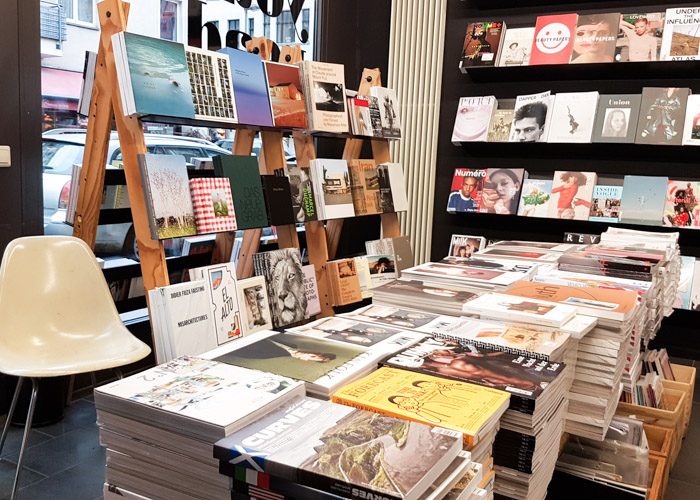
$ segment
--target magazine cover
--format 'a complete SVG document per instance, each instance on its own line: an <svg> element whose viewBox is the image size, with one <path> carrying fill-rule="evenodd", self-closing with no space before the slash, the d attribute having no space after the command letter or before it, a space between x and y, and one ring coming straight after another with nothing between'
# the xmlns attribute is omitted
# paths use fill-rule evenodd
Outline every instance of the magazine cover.
<svg viewBox="0 0 700 500"><path fill-rule="evenodd" d="M688 97L684 128L682 144L696 146L700 145L700 95L691 95Z"/></svg>
<svg viewBox="0 0 700 500"><path fill-rule="evenodd" d="M268 82L268 88L275 127L302 128L307 128L307 119L305 107L305 98L300 78L300 70L298 66L282 64L268 61L264 61L265 69Z"/></svg>
<svg viewBox="0 0 700 500"><path fill-rule="evenodd" d="M557 143L589 143L591 140L599 97L599 92L588 92L560 93L556 94L551 118L550 131L546 142Z"/></svg>
<svg viewBox="0 0 700 500"><path fill-rule="evenodd" d="M590 221L614 223L619 221L622 194L623 190L623 186L603 185L596 185L593 191L593 195L589 219Z"/></svg>
<svg viewBox="0 0 700 500"><path fill-rule="evenodd" d="M514 114L515 100L513 99L503 99L499 101L498 108L494 111L489 128L487 139L488 142L509 142L509 138Z"/></svg>
<svg viewBox="0 0 700 500"><path fill-rule="evenodd" d="M488 168L486 172L481 198L479 205L479 212L484 213L493 213L501 215L513 215L517 214L518 204L523 181L525 173L524 169L502 168Z"/></svg>
<svg viewBox="0 0 700 500"><path fill-rule="evenodd" d="M309 336L310 337L331 340L364 347L372 347L400 334L404 334L404 331L386 326L362 322L347 318L339 317L333 317L329 318L323 318L305 325L288 330L296 334Z"/></svg>
<svg viewBox="0 0 700 500"><path fill-rule="evenodd" d="M696 227L700 226L700 203L696 196L700 194L700 182L680 180L669 180L666 193L666 200L664 210L663 225L677 227Z"/></svg>
<svg viewBox="0 0 700 500"><path fill-rule="evenodd" d="M517 215L529 217L548 217L548 205L551 198L552 180L527 178L522 189Z"/></svg>
<svg viewBox="0 0 700 500"><path fill-rule="evenodd" d="M504 319L529 322L546 326L560 327L576 315L576 307L534 299L524 298L496 293L489 293L476 298L464 304L463 311L468 314L477 314L484 318Z"/></svg>
<svg viewBox="0 0 700 500"><path fill-rule="evenodd" d="M452 213L459 212L477 212L479 208L480 203L487 171L482 169L455 168L453 179L447 206L447 211Z"/></svg>
<svg viewBox="0 0 700 500"><path fill-rule="evenodd" d="M660 60L660 53L665 16L665 12L653 12L649 13L622 13L620 20L616 51L616 62L632 62L655 61Z"/></svg>
<svg viewBox="0 0 700 500"><path fill-rule="evenodd" d="M574 13L568 14L538 16L536 21L535 32L530 60L530 65L553 64L565 64L569 63L573 47L574 38L576 30L578 15Z"/></svg>
<svg viewBox="0 0 700 500"><path fill-rule="evenodd" d="M695 60L700 56L700 7L686 7L670 8L666 10L663 36L661 50L661 60L672 61Z"/></svg>
<svg viewBox="0 0 700 500"><path fill-rule="evenodd" d="M442 317L435 314L423 311L404 309L396 307L377 305L373 304L353 311L344 316L356 321L365 322L386 324L398 328L416 330L421 328Z"/></svg>
<svg viewBox="0 0 700 500"><path fill-rule="evenodd" d="M592 142L632 143L635 139L641 104L641 96L637 94L617 94L613 95L601 95L598 104L592 138Z"/></svg>
<svg viewBox="0 0 700 500"><path fill-rule="evenodd" d="M583 63L610 63L615 61L617 39L621 13L604 13L579 15L574 38L574 42L570 62L574 64Z"/></svg>
<svg viewBox="0 0 700 500"><path fill-rule="evenodd" d="M483 96L479 97L462 97L459 102L452 135L452 143L467 142L486 141L488 136L489 126L492 120L492 117L497 106L497 99L493 96Z"/></svg>
<svg viewBox="0 0 700 500"><path fill-rule="evenodd" d="M304 320L307 306L301 258L298 248L284 249L254 254L253 258L256 275L264 277L267 285L268 295L273 326L277 328Z"/></svg>
<svg viewBox="0 0 700 500"><path fill-rule="evenodd" d="M488 261L471 262L467 260L458 264L452 263L425 263L404 272L412 277L421 277L427 281L436 280L440 281L466 284L494 286L508 286L524 278L524 274L519 271L502 270L500 263Z"/></svg>
<svg viewBox="0 0 700 500"><path fill-rule="evenodd" d="M270 312L269 302L264 278L260 275L246 279L237 282L238 300L242 313L243 330L246 335L262 330L268 330L272 328L272 322Z"/></svg>
<svg viewBox="0 0 700 500"><path fill-rule="evenodd" d="M555 171L554 175L552 191L552 197L549 204L548 211L548 216L552 218L566 219L587 220L589 216L593 192L595 186L597 181L597 174L594 172Z"/></svg>
<svg viewBox="0 0 700 500"><path fill-rule="evenodd" d="M665 177L628 175L624 177L623 192L621 203L621 211L620 222L625 223L654 225L658 225L662 223L666 197L666 191L669 179Z"/></svg>
<svg viewBox="0 0 700 500"><path fill-rule="evenodd" d="M486 246L486 238L479 236L460 235L452 234L448 256L457 257L470 258L473 254L478 252Z"/></svg>
<svg viewBox="0 0 700 500"><path fill-rule="evenodd" d="M549 126L554 98L550 91L537 94L525 95L519 95L516 100L510 134L509 142L546 142L548 134Z"/></svg>
<svg viewBox="0 0 700 500"><path fill-rule="evenodd" d="M535 27L527 27L523 28L508 28L506 31L498 63L498 66L525 66L529 65L531 51L535 33Z"/></svg>
<svg viewBox="0 0 700 500"><path fill-rule="evenodd" d="M686 111L687 100L691 90L687 88L660 88L644 87L642 94L642 101L635 143L643 144L681 145Z"/></svg>
<svg viewBox="0 0 700 500"><path fill-rule="evenodd" d="M471 66L495 66L497 61L501 45L501 41L506 28L504 23L499 21L490 21L488 22L481 22L471 23L467 26L460 66L461 70L465 73Z"/></svg>

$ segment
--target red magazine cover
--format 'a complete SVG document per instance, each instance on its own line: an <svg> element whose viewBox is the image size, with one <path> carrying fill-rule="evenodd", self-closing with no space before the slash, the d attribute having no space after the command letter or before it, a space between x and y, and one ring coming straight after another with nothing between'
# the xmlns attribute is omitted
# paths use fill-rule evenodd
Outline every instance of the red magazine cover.
<svg viewBox="0 0 700 500"><path fill-rule="evenodd" d="M229 178L196 178L190 180L190 188L198 234L228 231L235 231L237 228Z"/></svg>
<svg viewBox="0 0 700 500"><path fill-rule="evenodd" d="M447 207L447 212L476 212L479 210L486 174L486 169L456 168L454 174Z"/></svg>
<svg viewBox="0 0 700 500"><path fill-rule="evenodd" d="M573 47L577 24L578 14L573 14L551 15L537 17L535 32L535 36L532 47L530 61L530 65L555 64L565 64L569 63Z"/></svg>

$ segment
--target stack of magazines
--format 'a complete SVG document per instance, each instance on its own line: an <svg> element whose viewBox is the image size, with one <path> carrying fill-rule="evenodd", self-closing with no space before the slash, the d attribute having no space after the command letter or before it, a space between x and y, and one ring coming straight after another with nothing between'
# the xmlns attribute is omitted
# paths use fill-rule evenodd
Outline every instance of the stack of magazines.
<svg viewBox="0 0 700 500"><path fill-rule="evenodd" d="M475 288L467 290L447 284L436 284L418 279L401 278L395 281L373 289L373 303L377 304L412 308L437 314L460 316L464 303L478 296L483 291Z"/></svg>

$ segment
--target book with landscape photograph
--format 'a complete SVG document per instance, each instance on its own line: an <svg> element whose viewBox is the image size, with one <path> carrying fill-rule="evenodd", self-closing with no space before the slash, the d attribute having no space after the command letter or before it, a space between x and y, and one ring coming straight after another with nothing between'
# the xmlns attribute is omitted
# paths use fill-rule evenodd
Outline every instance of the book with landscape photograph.
<svg viewBox="0 0 700 500"><path fill-rule="evenodd" d="M268 61L264 61L270 99L275 127L307 129L307 119L305 105L305 100L299 67L295 65L289 65Z"/></svg>
<svg viewBox="0 0 700 500"><path fill-rule="evenodd" d="M232 197L230 180L226 178L196 178L190 180L190 189L198 233L207 233L235 231L237 227Z"/></svg>
<svg viewBox="0 0 700 500"><path fill-rule="evenodd" d="M311 160L310 168L311 178L319 220L324 220L355 216L351 188L350 175L347 162L344 160L326 159Z"/></svg>
<svg viewBox="0 0 700 500"><path fill-rule="evenodd" d="M264 67L259 55L228 47L224 47L218 51L225 54L229 57L234 91L235 104L239 122L245 124L270 127L274 126L266 77Z"/></svg>
<svg viewBox="0 0 700 500"><path fill-rule="evenodd" d="M665 20L661 50L661 60L670 61L697 60L700 56L700 7L695 6L693 7L682 7L670 8L666 10Z"/></svg>

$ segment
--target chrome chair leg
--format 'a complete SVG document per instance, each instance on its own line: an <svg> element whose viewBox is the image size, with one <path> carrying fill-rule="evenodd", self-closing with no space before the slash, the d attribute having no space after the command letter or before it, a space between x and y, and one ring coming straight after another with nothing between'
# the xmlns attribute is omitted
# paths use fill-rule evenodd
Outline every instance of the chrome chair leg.
<svg viewBox="0 0 700 500"><path fill-rule="evenodd" d="M18 460L11 497L11 500L15 500L16 494L18 488L20 475L23 465L23 461L29 434L33 418L36 402L38 390L38 378L31 378L32 384L32 390L30 402L27 414L24 433L19 454Z"/></svg>
<svg viewBox="0 0 700 500"><path fill-rule="evenodd" d="M16 406L24 379L24 377L19 377L10 407L7 415L7 419L5 423L0 441L0 453L1 455L4 446L9 429L10 425Z"/></svg>

